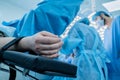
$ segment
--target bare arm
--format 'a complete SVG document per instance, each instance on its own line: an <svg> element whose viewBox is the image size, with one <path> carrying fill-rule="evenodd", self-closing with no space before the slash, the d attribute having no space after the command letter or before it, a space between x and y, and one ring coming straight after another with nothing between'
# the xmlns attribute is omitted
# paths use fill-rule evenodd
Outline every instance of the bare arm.
<svg viewBox="0 0 120 80"><path fill-rule="evenodd" d="M14 39L16 38L12 37L0 37L0 49L5 45ZM9 49L14 50L15 50L13 46Z"/></svg>
<svg viewBox="0 0 120 80"><path fill-rule="evenodd" d="M41 31L43 32L40 32L32 36L29 36L22 39L19 43L15 45L8 49L10 49L10 50L25 51L31 50L38 54L48 57L53 58L53 57L57 57L58 55L57 53L60 49L62 45L62 41L59 39L61 38L59 38L55 35L45 31ZM6 44L15 38L10 37L2 38L4 37L0 38L0 48L1 48Z"/></svg>

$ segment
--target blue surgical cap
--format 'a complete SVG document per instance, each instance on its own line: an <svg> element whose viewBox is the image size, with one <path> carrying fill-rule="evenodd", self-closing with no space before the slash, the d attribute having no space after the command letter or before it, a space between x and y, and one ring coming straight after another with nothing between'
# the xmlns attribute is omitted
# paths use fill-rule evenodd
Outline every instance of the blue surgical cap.
<svg viewBox="0 0 120 80"><path fill-rule="evenodd" d="M110 17L109 13L108 13L104 11L100 11L96 12L92 17L92 19L94 22L96 18L102 14L100 13L102 13L107 16Z"/></svg>
<svg viewBox="0 0 120 80"><path fill-rule="evenodd" d="M81 19L77 22L82 23L83 23L87 25L91 24L90 23L90 22L88 18L85 18Z"/></svg>

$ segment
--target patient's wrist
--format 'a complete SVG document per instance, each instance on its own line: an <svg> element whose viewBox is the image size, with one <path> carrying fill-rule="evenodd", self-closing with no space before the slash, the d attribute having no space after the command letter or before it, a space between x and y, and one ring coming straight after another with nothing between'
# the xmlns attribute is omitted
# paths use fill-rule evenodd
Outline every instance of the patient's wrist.
<svg viewBox="0 0 120 80"><path fill-rule="evenodd" d="M23 37L25 38L21 39L19 43L18 42L18 46L17 49L22 51L26 51L30 50L30 46L29 39L30 41L29 37Z"/></svg>

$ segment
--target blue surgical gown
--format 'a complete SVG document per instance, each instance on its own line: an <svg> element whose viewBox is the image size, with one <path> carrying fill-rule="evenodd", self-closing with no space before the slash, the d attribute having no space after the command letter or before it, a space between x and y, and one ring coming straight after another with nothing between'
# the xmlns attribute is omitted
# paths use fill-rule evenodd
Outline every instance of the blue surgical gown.
<svg viewBox="0 0 120 80"><path fill-rule="evenodd" d="M80 4L84 1L82 0L46 0L41 3L39 3L37 8L24 15L22 19L14 21L9 22L7 23L8 22L3 22L4 25L12 26L16 28L16 30L14 34L15 37L24 36L29 36L36 33L40 31L48 31L53 33L57 35L61 35L64 31L65 29L70 23L74 18L79 10L80 6Z"/></svg>
<svg viewBox="0 0 120 80"><path fill-rule="evenodd" d="M97 32L94 28L89 26L82 23L76 23L73 27L68 34L68 36L63 40L64 42L64 44L61 50L61 53L63 53L67 55L73 53L75 54L75 57L73 58L73 62L72 64L76 65L78 67L77 72L77 78L60 77L54 77L53 80L105 80L109 79L107 77L107 71L106 62L108 62L107 55L106 57L106 52L103 46L103 44Z"/></svg>
<svg viewBox="0 0 120 80"><path fill-rule="evenodd" d="M110 30L107 32L110 34L105 34L105 39L107 42L108 43L105 42L104 44L106 47L107 52L108 50L108 55L111 61L112 62L108 64L108 69L109 75L108 73L109 77L109 80L120 80L120 38L119 40L120 36L120 16L116 17L115 19L113 19Z"/></svg>

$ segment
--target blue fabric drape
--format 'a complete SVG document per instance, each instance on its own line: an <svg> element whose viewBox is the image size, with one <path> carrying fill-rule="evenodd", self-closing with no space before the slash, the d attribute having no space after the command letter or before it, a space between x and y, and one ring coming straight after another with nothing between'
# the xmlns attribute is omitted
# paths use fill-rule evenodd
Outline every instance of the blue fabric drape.
<svg viewBox="0 0 120 80"><path fill-rule="evenodd" d="M120 16L119 16L115 18L112 23L112 43L113 47L111 48L114 50L112 50L115 55L116 53L116 58L120 58L120 38L119 40L120 36Z"/></svg>
<svg viewBox="0 0 120 80"><path fill-rule="evenodd" d="M3 22L3 25L15 27L16 29L15 33L14 34L15 37L25 36L29 36L34 34L40 31L48 31L53 33L57 35L61 35L64 31L65 29L71 22L77 14L77 13L79 10L80 6L83 1L84 0L45 0L41 3L39 3L36 9L32 10L26 14L19 20L17 20L9 22ZM52 77L50 76L41 75L37 73L31 72L29 73L33 75L37 78L41 80L51 80ZM30 80L29 78L28 80Z"/></svg>
<svg viewBox="0 0 120 80"><path fill-rule="evenodd" d="M44 2L38 4L38 7L34 10L32 10L28 13L24 15L22 19L15 21L9 22L11 23L4 23L6 22L2 23L5 25L12 26L16 28L16 30L14 34L15 37L24 36L28 36L36 33L40 31L48 31L53 33L57 35L61 35L65 29L70 23L73 20L77 13L80 7L80 4L84 1L82 0L47 0L43 1Z"/></svg>
<svg viewBox="0 0 120 80"><path fill-rule="evenodd" d="M108 54L111 60L111 62L112 63L108 64L108 68L109 74L108 73L109 77L109 80L120 80L120 38L119 40L120 36L120 16L118 16L114 19L113 20L113 21L111 25L112 31L112 36L111 41L107 40L109 41L107 42L112 42L108 44L112 44L111 47L110 51L108 48L108 53ZM110 46L108 46L109 49Z"/></svg>

